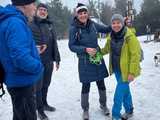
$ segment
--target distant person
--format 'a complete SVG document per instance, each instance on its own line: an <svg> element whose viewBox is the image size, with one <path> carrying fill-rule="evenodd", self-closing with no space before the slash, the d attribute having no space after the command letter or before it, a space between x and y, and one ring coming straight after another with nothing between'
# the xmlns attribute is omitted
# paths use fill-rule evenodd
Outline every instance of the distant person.
<svg viewBox="0 0 160 120"><path fill-rule="evenodd" d="M82 83L81 100L81 106L83 110L83 120L88 120L89 118L89 100L90 84L95 81L97 85L99 93L99 97L100 107L104 113L105 115L109 115L109 110L106 103L107 99L106 94L106 89L105 85L104 78L108 77L108 72L105 64L103 58L102 58L97 61L95 57L100 58L99 54L100 50L98 44L98 33L106 33L111 31L112 30L108 27L102 26L98 24L97 24L90 20L89 15L88 9L84 4L78 3L77 7L76 8L76 14L74 18L70 27L69 36L69 47L71 51L76 53L78 58L78 67L80 82Z"/></svg>
<svg viewBox="0 0 160 120"><path fill-rule="evenodd" d="M112 30L110 34L107 38L107 42L101 52L104 55L108 53L110 54L109 57L110 63L109 61L110 74L114 73L117 81L117 84L114 96L114 103L112 109L112 119L115 120L126 120L133 115L133 106L132 97L129 84L138 76L140 75L140 44L135 35L124 25L124 19L122 15L118 14L114 14L111 19ZM120 112L122 108L122 104L124 106L125 112L122 117Z"/></svg>
<svg viewBox="0 0 160 120"><path fill-rule="evenodd" d="M134 26L133 27L133 23L131 19L132 18L127 17L123 20L125 21L125 25L136 35L136 30Z"/></svg>
<svg viewBox="0 0 160 120"><path fill-rule="evenodd" d="M38 81L42 74L43 68L38 52L33 39L31 31L27 24L29 19L31 21L35 13L36 9L35 0L12 0L12 5L8 5L4 8L0 7L0 28L1 32L0 33L0 60L4 68L5 72L5 81L4 81L7 87L7 89L11 97L13 110L13 120L37 120L36 109L36 104L34 92L34 84Z"/></svg>
<svg viewBox="0 0 160 120"><path fill-rule="evenodd" d="M53 69L55 67L57 71L59 69L60 61L60 56L58 48L56 35L55 31L55 27L53 26L53 22L49 19L48 10L48 8L46 4L40 3L39 5L38 3L36 15L34 18L34 19L30 25L31 29L33 33L33 36L35 40L36 44L40 54L42 62L44 66L44 71L42 79L36 86L37 92L36 94L37 98L37 106L39 118L42 120L48 120L48 118L46 114L45 115L44 110L50 111L54 111L57 109L54 107L49 105L47 101L47 95L49 86L51 82L51 80ZM55 66L54 67L54 62L55 62Z"/></svg>
<svg viewBox="0 0 160 120"><path fill-rule="evenodd" d="M146 25L146 29L147 37L147 41L151 41L151 29L149 25Z"/></svg>

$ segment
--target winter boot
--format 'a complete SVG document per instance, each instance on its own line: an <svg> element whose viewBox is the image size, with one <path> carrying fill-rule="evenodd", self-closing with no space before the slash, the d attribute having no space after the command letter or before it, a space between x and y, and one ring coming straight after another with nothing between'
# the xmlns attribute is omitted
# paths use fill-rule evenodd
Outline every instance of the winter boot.
<svg viewBox="0 0 160 120"><path fill-rule="evenodd" d="M81 106L84 111L88 111L89 107L89 93L84 93L86 94L81 94Z"/></svg>
<svg viewBox="0 0 160 120"><path fill-rule="evenodd" d="M52 106L48 105L47 98L47 90L43 90L42 99L43 105L43 109L46 111L51 111L52 112L56 111L56 108Z"/></svg>
<svg viewBox="0 0 160 120"><path fill-rule="evenodd" d="M83 117L82 115L83 119L84 120L89 120L89 111L88 113L89 107L89 93L84 93L86 94L81 94L81 106L83 110Z"/></svg>
<svg viewBox="0 0 160 120"><path fill-rule="evenodd" d="M44 110L53 112L56 111L56 108L47 104L46 104L43 106Z"/></svg>
<svg viewBox="0 0 160 120"><path fill-rule="evenodd" d="M47 116L44 112L45 111L38 111L38 116L40 119L41 120L49 120Z"/></svg>
<svg viewBox="0 0 160 120"><path fill-rule="evenodd" d="M104 115L109 116L110 115L110 111L109 111L108 107L100 105L101 110L103 111Z"/></svg>
<svg viewBox="0 0 160 120"><path fill-rule="evenodd" d="M99 97L100 107L104 114L104 115L108 116L110 113L108 108L106 104L107 99L106 96L106 90L101 91L103 90L99 90Z"/></svg>
<svg viewBox="0 0 160 120"><path fill-rule="evenodd" d="M122 120L127 120L133 116L133 112L128 112L130 113L125 113L121 116Z"/></svg>
<svg viewBox="0 0 160 120"><path fill-rule="evenodd" d="M83 111L83 120L89 120L89 111Z"/></svg>

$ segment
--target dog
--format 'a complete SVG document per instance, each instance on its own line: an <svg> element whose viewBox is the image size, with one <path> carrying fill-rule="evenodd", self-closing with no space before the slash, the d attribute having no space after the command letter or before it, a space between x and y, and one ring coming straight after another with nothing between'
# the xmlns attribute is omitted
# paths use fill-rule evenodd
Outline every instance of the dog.
<svg viewBox="0 0 160 120"><path fill-rule="evenodd" d="M156 53L154 56L155 67L156 66L157 67L160 62L160 53Z"/></svg>

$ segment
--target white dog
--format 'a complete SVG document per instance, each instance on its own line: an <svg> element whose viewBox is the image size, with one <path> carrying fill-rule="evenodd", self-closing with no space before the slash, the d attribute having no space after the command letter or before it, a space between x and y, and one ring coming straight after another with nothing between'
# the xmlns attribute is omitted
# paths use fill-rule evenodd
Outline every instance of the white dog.
<svg viewBox="0 0 160 120"><path fill-rule="evenodd" d="M155 66L157 67L158 65L159 62L160 64L160 53L156 53L154 57Z"/></svg>

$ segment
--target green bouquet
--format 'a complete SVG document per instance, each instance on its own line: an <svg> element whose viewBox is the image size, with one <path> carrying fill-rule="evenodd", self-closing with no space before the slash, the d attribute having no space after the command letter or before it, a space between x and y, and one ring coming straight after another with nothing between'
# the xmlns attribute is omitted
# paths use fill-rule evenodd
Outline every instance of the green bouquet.
<svg viewBox="0 0 160 120"><path fill-rule="evenodd" d="M101 64L101 61L103 58L102 54L99 52L97 52L95 56L90 56L89 54L89 60L91 64L97 64L95 65Z"/></svg>

